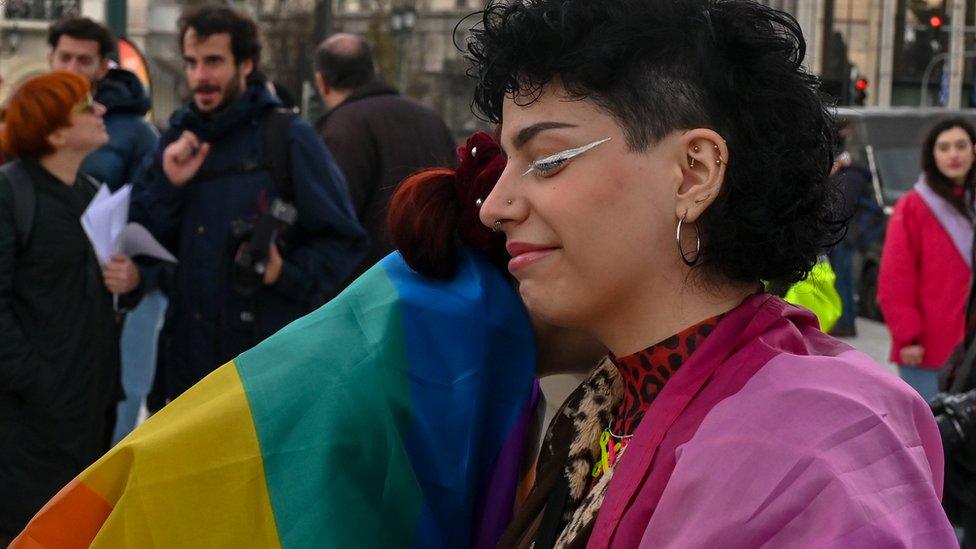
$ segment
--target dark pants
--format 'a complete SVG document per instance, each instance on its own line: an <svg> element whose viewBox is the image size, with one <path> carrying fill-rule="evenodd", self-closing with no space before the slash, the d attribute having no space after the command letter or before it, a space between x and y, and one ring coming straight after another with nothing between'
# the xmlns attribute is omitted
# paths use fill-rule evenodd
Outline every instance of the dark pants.
<svg viewBox="0 0 976 549"><path fill-rule="evenodd" d="M836 276L835 286L840 296L842 304L842 313L834 329L854 329L857 310L855 299L855 294L853 270L853 248L845 242L840 242L829 252L829 259Z"/></svg>

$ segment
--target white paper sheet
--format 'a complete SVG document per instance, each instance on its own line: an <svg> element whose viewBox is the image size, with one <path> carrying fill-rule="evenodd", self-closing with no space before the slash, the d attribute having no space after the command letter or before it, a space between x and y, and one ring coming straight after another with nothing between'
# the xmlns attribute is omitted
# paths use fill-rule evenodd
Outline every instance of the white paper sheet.
<svg viewBox="0 0 976 549"><path fill-rule="evenodd" d="M116 243L117 247L116 251L130 257L145 256L177 264L177 259L156 240L146 228L137 223L128 223L119 234Z"/></svg>
<svg viewBox="0 0 976 549"><path fill-rule="evenodd" d="M81 224L92 244L100 264L103 268L115 253L122 253L130 257L147 256L175 263L177 259L170 253L141 225L134 223L128 223L129 203L132 185L125 185L113 194L108 189L108 185L102 185L81 218Z"/></svg>

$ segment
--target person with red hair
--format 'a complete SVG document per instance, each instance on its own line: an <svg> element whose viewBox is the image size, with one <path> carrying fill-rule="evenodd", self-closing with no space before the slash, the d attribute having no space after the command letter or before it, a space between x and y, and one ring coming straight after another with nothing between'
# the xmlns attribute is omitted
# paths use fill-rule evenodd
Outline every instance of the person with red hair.
<svg viewBox="0 0 976 549"><path fill-rule="evenodd" d="M102 269L79 220L97 190L96 182L78 171L86 156L109 140L103 120L104 107L93 100L88 80L68 71L56 71L27 80L9 99L1 138L4 155L13 159L0 170L0 546L4 546L58 489L107 450L120 388L116 315L113 309L112 294L127 295L139 286L139 273L130 259L119 254Z"/></svg>

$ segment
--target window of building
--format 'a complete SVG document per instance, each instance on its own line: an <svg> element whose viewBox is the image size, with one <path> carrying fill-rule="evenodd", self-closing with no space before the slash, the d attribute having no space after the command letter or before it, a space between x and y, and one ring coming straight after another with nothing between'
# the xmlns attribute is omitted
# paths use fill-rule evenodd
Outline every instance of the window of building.
<svg viewBox="0 0 976 549"><path fill-rule="evenodd" d="M4 11L6 19L42 20L53 21L69 15L76 15L80 13L80 0L6 0Z"/></svg>

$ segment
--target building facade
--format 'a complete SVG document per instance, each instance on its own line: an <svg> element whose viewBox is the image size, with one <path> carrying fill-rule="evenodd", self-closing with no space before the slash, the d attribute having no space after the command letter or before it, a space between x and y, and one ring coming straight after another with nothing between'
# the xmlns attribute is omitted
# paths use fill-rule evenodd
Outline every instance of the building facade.
<svg viewBox="0 0 976 549"><path fill-rule="evenodd" d="M808 46L807 67L822 77L825 90L842 105L889 106L947 106L957 108L976 107L973 89L973 63L976 58L976 0L763 0L766 4L788 11L796 17L804 31Z"/></svg>
<svg viewBox="0 0 976 549"><path fill-rule="evenodd" d="M760 0L767 5L789 12L798 20L807 41L806 68L822 77L825 90L842 105L976 107L973 79L976 56L976 0ZM311 119L321 112L311 81L314 45L332 30L364 34L373 47L382 77L405 93L418 98L442 113L459 139L484 125L470 112L470 83L461 48L484 0L246 0L240 3L260 20L266 37L265 73L288 88ZM108 3L123 0L0 0L0 72L7 82L0 89L0 101L22 80L46 69L46 30L51 21L67 13L80 13L104 22ZM186 5L201 0L127 0L127 37L146 54L152 85L153 119L162 125L186 95L176 35L176 20Z"/></svg>

